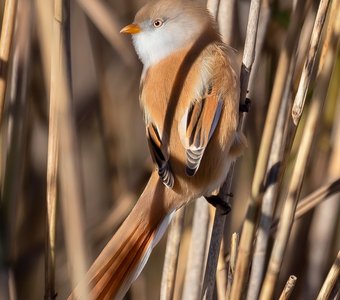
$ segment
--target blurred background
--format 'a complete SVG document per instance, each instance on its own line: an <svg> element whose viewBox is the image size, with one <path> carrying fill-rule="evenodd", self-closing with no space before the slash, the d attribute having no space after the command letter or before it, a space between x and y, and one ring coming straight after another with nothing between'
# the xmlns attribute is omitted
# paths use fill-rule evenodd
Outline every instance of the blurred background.
<svg viewBox="0 0 340 300"><path fill-rule="evenodd" d="M136 11L147 1L143 0L102 0L112 21L109 31L105 34L91 14L91 4L87 7L84 1L70 1L70 52L73 113L76 131L77 156L80 161L79 180L82 184L81 208L83 215L83 228L89 266L129 212L143 189L153 168L152 162L147 148L143 118L138 102L139 82L142 66L135 54L129 37L118 35L120 28L132 22ZM12 299L44 299L44 271L46 232L46 187L50 73L53 27L53 1L41 0L18 0L17 22L13 40L13 49L8 66L10 70L2 124L1 158L2 162L1 179L2 190L0 224L1 243L0 256L0 290L9 282ZM246 119L245 131L248 141L248 148L237 164L233 187L232 214L228 218L225 231L224 250L227 258L231 233L240 232L247 206L248 197L279 55L284 43L294 1L284 0L263 1L266 11L270 15L263 46L254 69L255 80L251 90L252 108ZM289 275L294 274L299 278L293 299L314 299L340 247L339 197L326 202L308 213L294 225L286 255L277 290L281 290ZM336 120L340 118L339 101L340 59L338 51L336 58L336 65L328 98L314 143L309 166L305 178L301 198L327 183L333 142L340 136L334 136ZM152 254L147 266L132 287L126 299L158 299L166 241L165 236ZM57 299L66 299L72 289L65 247L65 240L60 203L57 207L56 248L56 285ZM233 31L228 43L238 51L239 62L241 66L250 0L234 1ZM317 8L319 1L311 1L301 32L297 66L292 92L296 91L306 53ZM185 212L185 227L180 250L179 265L174 299L181 299L191 231L193 208L192 203ZM282 186L283 192L290 177L291 167L302 134L300 129L297 134ZM5 1L1 0L0 7L3 15ZM276 214L280 213L281 201L276 208ZM17 49L19 54L17 63L14 54ZM322 245L321 253L314 245ZM224 15L219 15L219 19L222 24ZM304 124L305 116L300 123Z"/></svg>

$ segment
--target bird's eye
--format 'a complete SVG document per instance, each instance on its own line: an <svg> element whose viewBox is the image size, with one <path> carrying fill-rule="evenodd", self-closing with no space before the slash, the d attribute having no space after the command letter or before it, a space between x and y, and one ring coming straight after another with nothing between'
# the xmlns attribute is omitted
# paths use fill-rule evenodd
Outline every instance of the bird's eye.
<svg viewBox="0 0 340 300"><path fill-rule="evenodd" d="M156 19L153 24L154 27L157 28L161 27L163 24L164 23L163 20L160 19Z"/></svg>

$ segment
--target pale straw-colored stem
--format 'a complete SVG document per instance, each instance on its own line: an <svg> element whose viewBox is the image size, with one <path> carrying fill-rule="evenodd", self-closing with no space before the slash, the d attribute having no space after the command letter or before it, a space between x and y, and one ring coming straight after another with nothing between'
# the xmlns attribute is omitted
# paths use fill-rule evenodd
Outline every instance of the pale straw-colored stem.
<svg viewBox="0 0 340 300"><path fill-rule="evenodd" d="M236 0L220 0L220 3L218 13L218 18L217 16L218 21L220 34L222 35L223 42L227 44L228 45L232 45L233 40L234 28L234 23L236 12Z"/></svg>
<svg viewBox="0 0 340 300"><path fill-rule="evenodd" d="M59 129L57 110L57 103L59 100L51 94L50 100L49 117L48 147L47 168L47 226L45 248L45 299L55 299L56 295L55 278L55 249L56 227L57 194L58 165ZM46 53L49 48L46 48L46 36L40 34L41 49L47 51L42 53ZM51 75L53 84L58 80L55 77L59 75L55 71ZM48 62L45 60L52 61L44 54L44 66ZM45 31L49 28L47 23L43 24L39 23L41 27L45 26ZM39 21L42 22L42 15L40 15ZM51 76L45 75L45 80ZM58 87L52 85L53 90ZM47 89L49 91L50 82ZM35 6L39 5L37 2Z"/></svg>
<svg viewBox="0 0 340 300"><path fill-rule="evenodd" d="M219 8L220 0L208 0L207 3L207 7L210 12L215 19L217 18Z"/></svg>
<svg viewBox="0 0 340 300"><path fill-rule="evenodd" d="M77 0L77 1L84 11L88 17L103 35L106 39L117 52L127 65L134 66L135 56L130 45L128 43L119 33L122 26L120 24L117 17L112 10L107 2L100 0Z"/></svg>
<svg viewBox="0 0 340 300"><path fill-rule="evenodd" d="M160 296L160 300L169 300L173 299L174 292L175 288L175 283L176 275L180 244L184 223L185 208L183 207L177 211L171 223L168 233L167 243L164 262L162 275Z"/></svg>
<svg viewBox="0 0 340 300"><path fill-rule="evenodd" d="M294 56L292 59L286 82L285 91L283 95L272 143L272 148L269 157L268 165L267 169L266 188L263 195L259 225L253 257L248 288L247 300L256 300L259 294L264 274L267 254L267 247L271 231L272 220L280 183L283 175L282 166L283 157L285 152L282 146L287 136L287 131L286 129L289 118L291 106L289 104L289 100L291 96L291 87L297 56Z"/></svg>
<svg viewBox="0 0 340 300"><path fill-rule="evenodd" d="M312 72L316 57L321 37L321 33L326 16L330 2L329 0L321 0L319 6L312 34L308 55L306 60L304 66L299 85L298 90L294 102L292 110L292 114L293 120L295 125L297 125L302 114L303 109L308 89L309 84L312 76ZM319 65L323 65L322 60Z"/></svg>
<svg viewBox="0 0 340 300"><path fill-rule="evenodd" d="M328 199L333 195L340 192L340 179L337 179L337 180L330 183L320 188L310 195L301 200L298 204L297 207L295 215L294 220L296 220L300 218L308 212L315 207Z"/></svg>
<svg viewBox="0 0 340 300"><path fill-rule="evenodd" d="M318 205L325 201L329 199L334 195L340 192L340 179L336 179L338 180L333 181L322 186L315 191L300 200L297 206L294 218L294 222L305 215L307 213ZM273 222L271 226L271 234L274 234L276 232L279 221L278 217Z"/></svg>
<svg viewBox="0 0 340 300"><path fill-rule="evenodd" d="M209 300L213 298L213 294L215 289L215 285L216 273L221 242L224 230L225 216L223 210L217 206L214 220L213 225L213 229L210 242L208 258L207 260L205 273L203 287L203 292L202 299Z"/></svg>
<svg viewBox="0 0 340 300"><path fill-rule="evenodd" d="M223 210L218 205L216 208L212 234L211 238L207 264L204 281L203 290L203 299L211 299L215 285L215 270L217 266L221 242L226 220L226 216L223 214ZM220 32L225 43L229 44L232 42L232 38L235 8L236 4L234 0L210 1L208 0L207 6L214 16L218 20ZM250 27L246 28L248 33L245 48L244 63L242 66L242 71L245 65L252 65L253 61L249 59L251 51L254 51L251 46L255 47L255 40L250 38L249 30L252 30L252 34L256 36L257 28ZM227 179L219 194L222 199L227 199L227 195L230 194L232 179L233 177L234 163L231 164ZM240 71L245 74L241 75L241 81L247 84L249 78L243 80L243 77L247 77L249 74L248 73ZM242 130L244 119L241 115L239 123L239 129ZM246 100L242 98L246 93L241 93L240 101L243 103ZM243 88L241 85L241 91L248 88L247 86L243 85ZM256 17L256 11L250 18ZM257 22L251 21L257 25Z"/></svg>
<svg viewBox="0 0 340 300"><path fill-rule="evenodd" d="M337 255L336 259L331 268L326 278L318 295L317 300L326 300L330 299L330 294L331 296L332 291L336 285L336 284L340 277L340 250Z"/></svg>
<svg viewBox="0 0 340 300"><path fill-rule="evenodd" d="M51 51L52 39L53 25L52 27L53 19L53 1L38 0L34 0L34 4L36 23L37 38L39 49L41 56L43 72L45 88L48 96L50 92L50 86L51 64Z"/></svg>
<svg viewBox="0 0 340 300"><path fill-rule="evenodd" d="M332 50L328 52L325 63L318 77L316 86L305 126L301 143L298 152L295 164L289 186L288 193L283 209L275 242L273 248L263 286L260 295L260 300L272 299L282 264L284 255L288 241L294 218L297 202L299 198L304 176L310 153L313 140L327 94L328 87L334 64L334 58L336 46ZM320 18L316 17L316 22L320 22ZM328 12L322 10L324 14ZM319 7L322 7L322 1Z"/></svg>
<svg viewBox="0 0 340 300"><path fill-rule="evenodd" d="M248 20L246 38L244 48L243 58L242 62L240 79L241 87L240 102L241 104L245 103L246 98L248 91L248 87L251 72L255 58L255 54L260 55L256 51L257 36L259 19L260 14L261 0L252 0L250 4L250 8ZM244 124L245 114L241 114L241 116L239 124L239 128L242 129Z"/></svg>
<svg viewBox="0 0 340 300"><path fill-rule="evenodd" d="M55 247L56 225L57 194L57 184L58 162L58 155L59 131L56 112L56 99L51 96L50 106L49 123L48 146L47 169L47 232L46 241L45 264L45 299L54 299L56 295L55 284Z"/></svg>
<svg viewBox="0 0 340 300"><path fill-rule="evenodd" d="M13 34L15 25L17 5L17 0L6 0L5 5L2 23L0 45L0 125L2 124L3 112L6 92L8 72L8 67L11 50L12 46Z"/></svg>
<svg viewBox="0 0 340 300"><path fill-rule="evenodd" d="M61 190L61 210L63 218L63 226L66 243L66 250L71 279L73 289L79 282L78 289L78 295L79 299L89 299L88 288L83 280L86 273L88 263L84 238L85 236L84 232L85 226L83 221L81 200L83 200L79 168L79 157L76 146L76 138L74 122L72 112L70 78L70 69L68 66L67 50L70 45L66 38L67 34L67 16L69 16L69 3L65 0L54 0L53 38L50 94L50 101L55 109L54 113L56 116L59 138L59 174Z"/></svg>
<svg viewBox="0 0 340 300"><path fill-rule="evenodd" d="M0 205L0 299L14 299L16 288L16 278L14 273L13 264L15 260L15 253L18 246L17 236L18 224L19 205L23 188L24 172L26 161L25 151L27 146L28 118L28 100L27 92L30 70L30 65L32 18L32 14L29 3L25 1L20 1L17 12L18 16L16 29L14 35L12 48L13 56L8 81L8 102L11 109L1 127L1 149L0 154L5 160L5 167L2 185ZM6 37L2 36L1 38L6 40Z"/></svg>
<svg viewBox="0 0 340 300"><path fill-rule="evenodd" d="M209 229L209 222L210 218L209 211L209 205L205 198L202 197L196 200L194 214L193 218L192 233L191 242L189 250L188 259L186 267L186 272L184 282L184 286L182 296L182 300L194 300L199 299L202 287L203 276L206 259L208 233Z"/></svg>
<svg viewBox="0 0 340 300"><path fill-rule="evenodd" d="M212 299L215 287L215 282L218 259L220 251L220 247L224 230L226 216L223 208L217 205L215 212L214 220L213 225L210 242L208 255L204 277L203 287L202 294L202 299L207 300ZM232 177L234 172L234 163L232 163L228 173L227 179L221 188L219 192L219 197L225 201L229 203L230 190L231 190Z"/></svg>
<svg viewBox="0 0 340 300"><path fill-rule="evenodd" d="M266 177L267 165L273 137L282 98L286 85L286 81L289 74L289 70L294 51L296 48L296 44L299 38L300 30L304 16L305 7L308 7L310 1L299 0L292 16L292 19L289 26L287 36L284 47L281 52L276 73L276 75L272 92L268 111L264 130L262 138L252 186L252 192L251 196L252 202L254 201L261 202L261 197L264 178Z"/></svg>
<svg viewBox="0 0 340 300"><path fill-rule="evenodd" d="M236 263L234 280L231 289L231 299L240 299L242 295L248 272L251 249L255 233L257 216L259 208L259 202L256 196L249 204L245 221L243 225L241 238L238 255ZM250 72L254 61L255 53L256 41L260 10L261 1L251 1L250 12L248 23L246 40L245 49L241 71L241 103L244 103L247 94ZM243 128L244 118L242 114L239 128Z"/></svg>
<svg viewBox="0 0 340 300"><path fill-rule="evenodd" d="M271 16L271 9L270 5L269 0L263 0L261 5L261 9L259 19L258 26L257 39L255 53L258 53L255 57L254 63L252 69L249 80L249 88L248 86L249 94L249 98L252 99L255 91L255 87L257 82L258 71L261 61L261 54L266 37L269 23Z"/></svg>
<svg viewBox="0 0 340 300"><path fill-rule="evenodd" d="M297 277L293 275L291 275L287 281L285 286L280 296L279 300L286 300L290 299L290 297L292 293L296 283L297 279Z"/></svg>
<svg viewBox="0 0 340 300"><path fill-rule="evenodd" d="M47 219L45 249L45 299L55 299L56 295L55 278L55 247L56 225L57 193L57 179L58 157L58 130L55 101L50 101L49 118L48 148L47 167ZM37 25L39 46L40 48L44 73L44 78L46 90L49 94L50 89L51 51L52 22L53 10L53 3L48 1L40 0L35 0L34 4Z"/></svg>
<svg viewBox="0 0 340 300"><path fill-rule="evenodd" d="M241 86L240 95L240 103L244 104L246 99L250 74L255 57L255 53L259 16L260 12L261 0L252 0L250 4L250 10L247 28L247 31L240 77ZM218 205L215 214L214 224L211 238L208 258L202 294L204 300L210 300L213 294L215 283L215 277L219 251L221 240L221 236L224 230L225 219L225 215L223 215L223 211ZM220 191L219 195L222 199L226 199L230 193L234 169L234 162L229 171L226 181ZM238 299L241 292L238 288L242 289L245 272L239 277L241 285L232 290L232 299ZM245 119L245 114L241 114L237 130L242 131Z"/></svg>
<svg viewBox="0 0 340 300"><path fill-rule="evenodd" d="M225 298L226 300L230 300L231 287L232 285L234 274L236 262L237 253L239 241L239 234L234 232L231 238L230 255L228 271L227 282L226 296Z"/></svg>
<svg viewBox="0 0 340 300"><path fill-rule="evenodd" d="M334 120L331 144L331 154L329 159L327 172L321 179L330 184L328 189L326 189L320 197L306 203L301 207L303 212L327 199L327 201L315 209L310 227L308 239L309 243L309 247L306 274L306 286L311 288L303 289L305 299L314 299L318 293L324 279L325 269L331 249L334 244L334 240L338 234L337 229L339 216L340 202L340 194L334 194L339 191L340 180L334 181L340 177L340 142L338 137L340 136L340 91L339 87L340 61L337 59L336 66L329 89L329 103L337 103L333 119ZM339 26L340 11L339 0L333 0L329 17L327 32L326 36L323 42L324 48L328 49L331 44L332 33L333 29L331 25L336 19ZM320 56L320 63L325 60L326 55ZM316 175L319 170L315 170ZM340 30L340 26L336 29ZM324 51L325 55L328 51ZM335 195L331 196L332 193Z"/></svg>
<svg viewBox="0 0 340 300"><path fill-rule="evenodd" d="M216 282L217 298L220 299L225 299L227 284L228 269L225 254L225 250L223 240L220 247L219 257L218 258L218 262L216 274Z"/></svg>

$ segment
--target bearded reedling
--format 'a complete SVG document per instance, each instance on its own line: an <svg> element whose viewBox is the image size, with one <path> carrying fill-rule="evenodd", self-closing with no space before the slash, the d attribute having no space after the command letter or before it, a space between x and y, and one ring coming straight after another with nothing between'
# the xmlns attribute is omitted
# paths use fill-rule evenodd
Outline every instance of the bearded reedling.
<svg viewBox="0 0 340 300"><path fill-rule="evenodd" d="M143 269L152 250L164 233L175 211L192 200L202 196L214 204L222 202L215 194L226 178L231 162L240 155L245 144L245 138L237 132L239 113L239 79L233 50L222 43L215 21L206 8L190 0L161 0L148 3L137 14L133 23L123 28L120 32L131 34L136 51L144 66L141 78L140 91L140 102L144 113L147 139L151 155L156 167L144 191L131 212L120 228L103 250L88 272L87 278L93 299L122 299L132 283Z"/></svg>

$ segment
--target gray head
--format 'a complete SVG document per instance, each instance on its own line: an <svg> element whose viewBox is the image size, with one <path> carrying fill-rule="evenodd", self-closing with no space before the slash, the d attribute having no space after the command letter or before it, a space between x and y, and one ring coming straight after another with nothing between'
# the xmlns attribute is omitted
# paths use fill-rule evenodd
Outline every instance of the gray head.
<svg viewBox="0 0 340 300"><path fill-rule="evenodd" d="M189 46L195 42L205 29L210 29L216 33L215 24L212 17L206 8L193 1L187 0L161 0L150 2L139 10L135 18L134 23L123 28L121 32L125 33L129 33L133 35L133 42L137 53L146 68L152 65L179 49Z"/></svg>

